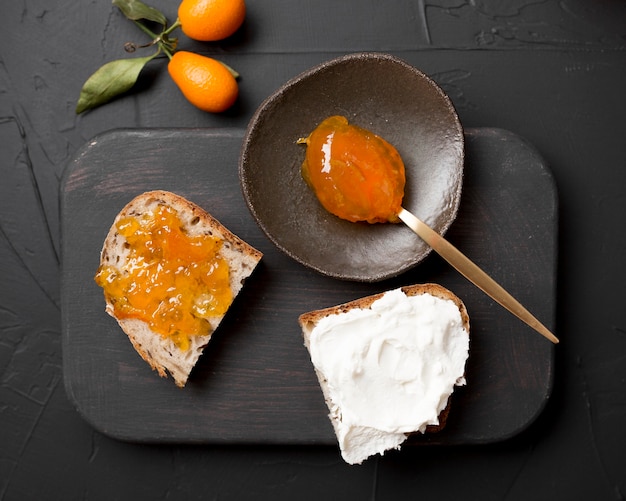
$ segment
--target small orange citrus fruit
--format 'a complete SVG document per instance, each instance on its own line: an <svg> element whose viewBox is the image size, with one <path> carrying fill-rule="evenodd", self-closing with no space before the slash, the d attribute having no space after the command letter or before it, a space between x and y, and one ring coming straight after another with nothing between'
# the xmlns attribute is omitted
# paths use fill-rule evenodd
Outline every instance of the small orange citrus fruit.
<svg viewBox="0 0 626 501"><path fill-rule="evenodd" d="M237 99L239 91L237 82L232 72L222 63L214 59L194 53L185 51L177 51L173 55L168 65L168 72L187 100L200 109L208 112L217 113L223 112L232 106Z"/></svg>
<svg viewBox="0 0 626 501"><path fill-rule="evenodd" d="M245 0L182 0L178 10L178 17L183 32L190 38L201 41L215 41L224 39L235 33L243 23L246 12Z"/></svg>

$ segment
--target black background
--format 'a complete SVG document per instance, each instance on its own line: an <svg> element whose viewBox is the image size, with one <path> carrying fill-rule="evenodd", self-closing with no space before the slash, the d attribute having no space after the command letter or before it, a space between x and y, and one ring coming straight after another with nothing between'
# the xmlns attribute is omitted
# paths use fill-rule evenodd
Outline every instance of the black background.
<svg viewBox="0 0 626 501"><path fill-rule="evenodd" d="M348 499L388 499L420 497L424 499L623 499L626 495L626 387L625 238L623 216L626 210L625 171L626 6L620 1L589 2L576 0L558 2L346 1L249 0L246 24L233 39L213 44L192 42L181 35L180 46L220 58L241 72L241 97L234 108L220 117L200 112L187 103L167 76L165 59L154 60L144 72L134 93L78 118L73 111L83 81L104 62L125 56L122 43L146 38L107 1L23 0L2 3L3 37L0 54L0 499L256 499L260 497L314 499L326 496ZM547 408L527 431L505 442L485 446L414 448L354 467L345 465L333 447L164 446L130 444L110 439L83 422L64 392L61 349L59 187L64 168L77 150L98 133L122 127L245 127L258 104L284 81L319 62L347 53L368 50L395 53L432 76L450 96L465 127L502 127L526 138L542 153L554 175L560 197L557 335L555 387ZM153 1L172 21L176 14L175 2Z"/></svg>

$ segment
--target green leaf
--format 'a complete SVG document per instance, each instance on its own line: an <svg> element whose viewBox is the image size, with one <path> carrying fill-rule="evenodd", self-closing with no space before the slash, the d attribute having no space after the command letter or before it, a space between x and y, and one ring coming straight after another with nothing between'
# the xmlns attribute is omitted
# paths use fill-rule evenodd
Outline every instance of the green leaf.
<svg viewBox="0 0 626 501"><path fill-rule="evenodd" d="M135 21L143 19L156 22L164 26L167 24L167 19L159 10L147 5L139 0L112 0L113 5L117 6L128 19Z"/></svg>
<svg viewBox="0 0 626 501"><path fill-rule="evenodd" d="M76 109L76 113L78 114L106 103L115 97L131 89L136 82L140 72L147 63L157 55L157 53L147 57L115 60L102 66L93 74L89 78L85 83L80 94Z"/></svg>

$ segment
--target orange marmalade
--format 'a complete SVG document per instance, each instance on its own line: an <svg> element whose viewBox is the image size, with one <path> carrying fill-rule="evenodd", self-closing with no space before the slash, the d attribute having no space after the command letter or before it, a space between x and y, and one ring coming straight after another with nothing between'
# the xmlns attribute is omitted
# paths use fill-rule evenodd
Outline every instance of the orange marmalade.
<svg viewBox="0 0 626 501"><path fill-rule="evenodd" d="M347 118L340 116L332 116L323 121L308 137L297 141L307 145L306 156L302 166L302 176L315 193L322 206L334 215L353 222L366 221L370 223L397 222L404 194L405 172L403 161L395 148L380 136L358 126L349 124Z"/></svg>
<svg viewBox="0 0 626 501"><path fill-rule="evenodd" d="M95 276L96 283L103 288L106 297L112 305L117 318L136 318L148 323L151 329L163 336L171 338L180 349L188 350L190 336L210 334L211 328L208 318L225 314L233 299L229 281L229 267L225 259L220 256L221 240L208 235L191 236L185 232L176 211L169 207L161 205L152 212L136 217L121 218L116 225L117 231L124 237L129 245L129 254L123 269L108 265L100 266Z"/></svg>

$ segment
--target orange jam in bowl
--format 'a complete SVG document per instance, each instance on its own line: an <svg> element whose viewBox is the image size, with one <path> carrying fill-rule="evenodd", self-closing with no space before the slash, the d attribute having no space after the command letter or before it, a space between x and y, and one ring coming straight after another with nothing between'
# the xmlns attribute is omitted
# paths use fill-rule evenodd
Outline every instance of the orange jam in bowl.
<svg viewBox="0 0 626 501"><path fill-rule="evenodd" d="M101 265L95 276L96 283L103 288L106 299L112 304L117 319L136 318L146 322L154 332L172 339L181 350L189 349L189 336L206 335L212 333L208 318L224 315L232 302L233 296L230 287L228 262L218 254L223 241L210 235L190 235L185 232L175 209L160 204L154 211L140 216L122 218L116 224L117 231L127 240L129 253L122 270L110 265Z"/></svg>
<svg viewBox="0 0 626 501"><path fill-rule="evenodd" d="M372 223L397 222L404 194L405 180L405 170L403 162L397 150L388 142L374 133L355 125L349 124L347 118L340 116L331 116L323 121L308 137L297 141L307 145L306 156L302 166L302 176L315 193L323 207L336 216L353 222L365 221Z"/></svg>

